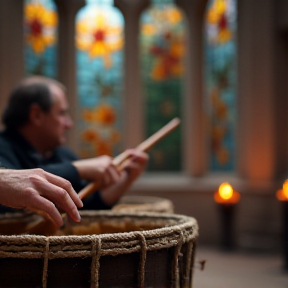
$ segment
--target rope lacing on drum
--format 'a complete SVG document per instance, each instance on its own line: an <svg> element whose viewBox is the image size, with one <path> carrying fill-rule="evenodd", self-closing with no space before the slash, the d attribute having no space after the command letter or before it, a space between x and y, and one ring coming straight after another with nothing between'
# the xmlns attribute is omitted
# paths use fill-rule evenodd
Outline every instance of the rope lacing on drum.
<svg viewBox="0 0 288 288"><path fill-rule="evenodd" d="M179 278L179 257L183 242L184 238L183 232L180 229L176 228L176 229L179 234L179 240L174 250L173 261L172 282L173 288L177 288L180 287Z"/></svg>
<svg viewBox="0 0 288 288"><path fill-rule="evenodd" d="M141 247L141 259L139 269L139 277L138 281L139 285L139 288L144 288L145 280L145 269L147 250L147 246L146 239L143 234L139 232L135 232L135 236L136 234L139 238Z"/></svg>
<svg viewBox="0 0 288 288"><path fill-rule="evenodd" d="M47 282L48 268L49 252L49 246L50 248L49 241L49 237L47 237L43 255L44 257L43 269L42 280L42 284L43 288L46 288L47 286Z"/></svg>
<svg viewBox="0 0 288 288"><path fill-rule="evenodd" d="M96 235L92 235L91 238L92 245L92 249L91 254L92 254L91 273L91 288L98 288L99 286L99 277L100 271L99 273L100 267L101 247L101 238Z"/></svg>

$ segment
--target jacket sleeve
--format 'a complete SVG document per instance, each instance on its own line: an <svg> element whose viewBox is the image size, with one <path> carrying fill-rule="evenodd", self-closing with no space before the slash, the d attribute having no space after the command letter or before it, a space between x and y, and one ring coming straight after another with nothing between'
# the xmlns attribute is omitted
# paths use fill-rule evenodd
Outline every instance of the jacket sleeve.
<svg viewBox="0 0 288 288"><path fill-rule="evenodd" d="M78 172L74 165L72 163L73 161L78 160L77 156L70 150L69 149L64 147L59 147L61 148L56 149L54 154L54 159L50 160L46 163L41 163L38 167L48 172L61 177L69 181L72 185L75 190L75 191L79 192L85 185L85 181L82 181Z"/></svg>
<svg viewBox="0 0 288 288"><path fill-rule="evenodd" d="M17 158L11 146L7 143L1 139L0 140L0 167L2 167L12 169L21 169L21 164Z"/></svg>
<svg viewBox="0 0 288 288"><path fill-rule="evenodd" d="M72 185L75 191L79 192L85 185L85 182L81 180L81 179L75 167L69 162L64 162L62 163L54 164L40 165L39 168L41 168L46 171L50 173L61 177L69 181Z"/></svg>

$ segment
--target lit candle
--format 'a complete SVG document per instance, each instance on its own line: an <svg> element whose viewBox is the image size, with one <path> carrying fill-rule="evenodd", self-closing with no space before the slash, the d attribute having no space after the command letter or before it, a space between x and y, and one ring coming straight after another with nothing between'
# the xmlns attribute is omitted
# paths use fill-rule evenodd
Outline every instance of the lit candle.
<svg viewBox="0 0 288 288"><path fill-rule="evenodd" d="M237 192L233 190L232 186L228 183L226 182L227 183L222 183L219 188L218 191L216 191L214 195L214 199L217 203L224 204L234 204L240 201L240 194Z"/></svg>
<svg viewBox="0 0 288 288"><path fill-rule="evenodd" d="M236 203L240 201L240 194L234 190L230 184L226 182L227 183L222 183L218 189L214 194L214 199L217 204L219 210L221 235L221 245L222 249L226 250L230 250L234 248L234 215Z"/></svg>

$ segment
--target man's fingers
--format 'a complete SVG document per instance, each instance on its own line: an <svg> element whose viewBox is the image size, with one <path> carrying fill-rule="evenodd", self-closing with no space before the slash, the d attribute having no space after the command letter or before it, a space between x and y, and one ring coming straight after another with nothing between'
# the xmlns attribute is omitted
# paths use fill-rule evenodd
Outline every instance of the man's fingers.
<svg viewBox="0 0 288 288"><path fill-rule="evenodd" d="M113 166L114 167L110 167L109 171L108 169L108 175L109 173L111 183L114 183L118 181L120 177L120 173L121 174L118 170L117 167Z"/></svg>
<svg viewBox="0 0 288 288"><path fill-rule="evenodd" d="M107 167L106 171L103 174L102 179L103 179L102 183L104 187L106 187L115 183L119 180L120 176L121 173L118 170L115 165L110 165L112 166Z"/></svg>
<svg viewBox="0 0 288 288"><path fill-rule="evenodd" d="M129 157L127 157L127 160L122 162L121 165L122 169L128 163L132 161L135 162L137 162L142 165L146 165L149 159L149 155L146 152L140 151L136 149L128 149L130 150L126 150Z"/></svg>
<svg viewBox="0 0 288 288"><path fill-rule="evenodd" d="M33 181L33 182L35 190L42 196L46 198L56 204L60 209L64 211L68 214L70 218L76 222L80 222L81 218L78 210L75 204L66 190L51 183L46 180L44 180L41 178L34 177L30 179ZM58 183L56 178L56 180L57 184L59 184L59 180ZM79 198L78 194L76 198ZM50 178L48 179L51 179L51 175ZM58 178L60 177L55 177ZM40 193L38 192L41 191Z"/></svg>
<svg viewBox="0 0 288 288"><path fill-rule="evenodd" d="M78 195L73 188L70 182L58 176L45 172L45 176L47 180L48 181L53 184L62 188L68 193L78 208L82 208L83 206L83 204L81 200Z"/></svg>
<svg viewBox="0 0 288 288"><path fill-rule="evenodd" d="M30 197L28 196L26 200L26 204L25 206L29 209L33 211L38 211L42 212L41 215L44 214L45 217L51 219L54 224L58 227L62 227L63 221L62 216L53 203L43 197L42 197L35 191Z"/></svg>

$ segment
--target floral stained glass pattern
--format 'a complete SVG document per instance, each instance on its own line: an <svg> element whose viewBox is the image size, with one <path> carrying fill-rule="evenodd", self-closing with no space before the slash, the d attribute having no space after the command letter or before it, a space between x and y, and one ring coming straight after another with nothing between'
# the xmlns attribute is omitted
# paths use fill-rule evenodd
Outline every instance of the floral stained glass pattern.
<svg viewBox="0 0 288 288"><path fill-rule="evenodd" d="M233 171L235 164L235 140L234 136L236 116L236 42L235 38L236 28L236 0L211 0L208 4L205 22L205 35L204 39L205 43L205 86L207 114L209 115L210 139L210 170L215 171Z"/></svg>
<svg viewBox="0 0 288 288"><path fill-rule="evenodd" d="M124 46L123 33L124 19L122 15L116 8L112 6L112 1L108 0L90 0L85 7L81 9L77 15L76 24L77 68L77 72L79 113L77 122L78 126L79 140L79 154L83 157L91 157L105 154L113 156L121 152L123 148L121 143L122 125L123 101L122 97L123 83L123 44Z"/></svg>
<svg viewBox="0 0 288 288"><path fill-rule="evenodd" d="M57 32L58 18L55 3L51 0L26 0L24 6L24 37L25 41L24 60L26 74L31 75L36 74L55 78L56 74L56 56Z"/></svg>
<svg viewBox="0 0 288 288"><path fill-rule="evenodd" d="M185 52L185 24L181 10L176 7L172 0L153 0L151 6L141 15L140 24L140 44L142 72L142 81L146 112L146 137L150 136L174 117L181 117L181 100L183 91L182 87L184 70L183 63ZM181 129L178 128L151 149L149 165L148 169L152 171L179 171L181 168Z"/></svg>

